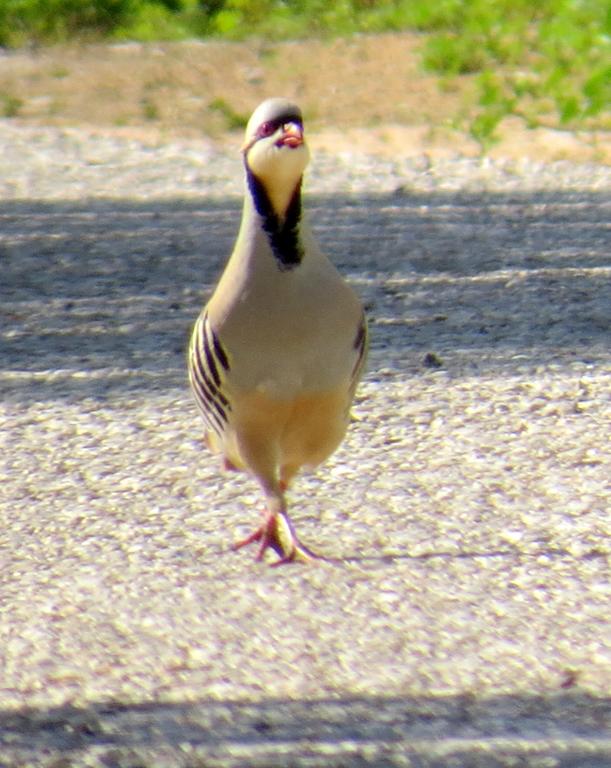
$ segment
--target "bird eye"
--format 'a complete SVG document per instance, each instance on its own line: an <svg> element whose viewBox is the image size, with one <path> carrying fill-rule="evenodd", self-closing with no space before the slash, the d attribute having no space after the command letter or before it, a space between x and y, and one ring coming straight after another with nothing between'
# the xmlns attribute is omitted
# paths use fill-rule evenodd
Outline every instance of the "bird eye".
<svg viewBox="0 0 611 768"><path fill-rule="evenodd" d="M257 132L258 137L262 138L267 137L273 134L277 128L276 122L272 121L267 121L260 125Z"/></svg>

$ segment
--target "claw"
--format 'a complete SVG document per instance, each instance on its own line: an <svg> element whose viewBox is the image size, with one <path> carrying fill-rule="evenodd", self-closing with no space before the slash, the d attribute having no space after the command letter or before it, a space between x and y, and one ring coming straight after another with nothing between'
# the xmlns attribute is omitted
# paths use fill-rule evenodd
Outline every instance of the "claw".
<svg viewBox="0 0 611 768"><path fill-rule="evenodd" d="M268 513L266 513L263 523L251 534L233 545L232 549L237 550L254 542L259 540L260 544L255 560L262 560L266 549L271 547L281 558L285 557L284 549L278 536L276 516Z"/></svg>
<svg viewBox="0 0 611 768"><path fill-rule="evenodd" d="M313 560L319 560L323 559L300 542L287 513L276 513L266 512L264 520L260 527L244 539L234 544L232 549L236 550L256 541L261 542L256 556L256 561L261 561L267 549L272 548L280 558L271 564L274 567L296 561L307 562Z"/></svg>

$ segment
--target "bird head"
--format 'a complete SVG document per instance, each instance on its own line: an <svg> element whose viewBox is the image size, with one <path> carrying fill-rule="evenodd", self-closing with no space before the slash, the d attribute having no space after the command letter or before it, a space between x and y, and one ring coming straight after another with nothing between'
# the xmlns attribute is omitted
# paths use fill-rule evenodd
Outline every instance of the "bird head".
<svg viewBox="0 0 611 768"><path fill-rule="evenodd" d="M257 177L263 184L277 213L283 215L309 161L309 151L304 139L303 120L301 110L289 101L281 98L271 98L260 104L252 115L247 125L245 139L242 149L247 169Z"/></svg>

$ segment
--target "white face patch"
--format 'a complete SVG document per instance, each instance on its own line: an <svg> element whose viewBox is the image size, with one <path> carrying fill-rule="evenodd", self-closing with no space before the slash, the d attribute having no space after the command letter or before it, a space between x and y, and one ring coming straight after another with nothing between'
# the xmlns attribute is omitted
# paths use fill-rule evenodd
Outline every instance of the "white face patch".
<svg viewBox="0 0 611 768"><path fill-rule="evenodd" d="M294 147L287 144L278 145L278 141L282 136L282 127L277 132L270 136L256 141L246 153L246 161L250 170L263 184L276 213L280 216L284 216L288 205L309 161L309 150L304 142Z"/></svg>

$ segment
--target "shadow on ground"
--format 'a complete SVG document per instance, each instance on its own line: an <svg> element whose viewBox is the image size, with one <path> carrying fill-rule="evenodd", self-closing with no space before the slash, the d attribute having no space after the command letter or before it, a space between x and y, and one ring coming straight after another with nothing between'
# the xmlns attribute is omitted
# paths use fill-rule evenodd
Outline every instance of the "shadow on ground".
<svg viewBox="0 0 611 768"><path fill-rule="evenodd" d="M4 766L17 765L19 760L37 759L36 765L58 765L52 761L60 756L70 761L61 765L90 765L95 755L95 765L149 765L154 757L179 759L171 765L206 766L346 766L416 766L426 768L552 765L559 768L602 768L611 762L611 737L608 731L611 701L569 691L542 696L514 695L478 699L475 695L405 698L356 697L292 701L271 700L255 703L209 700L187 704L153 703L130 705L114 701L87 706L0 713L0 742Z"/></svg>
<svg viewBox="0 0 611 768"><path fill-rule="evenodd" d="M367 304L372 326L371 379L381 367L418 372L428 351L450 367L462 357L470 356L474 372L497 366L510 368L545 365L558 358L595 362L605 356L611 315L607 299L610 291L608 200L602 193L414 194L399 192L390 195L316 198L308 200L310 217L321 242L342 272L353 281ZM238 200L172 200L147 203L97 199L74 203L13 202L0 204L0 352L4 370L2 388L16 398L27 384L29 399L117 396L127 387L166 389L185 386L184 353L189 329L222 268L236 233L241 205Z"/></svg>

